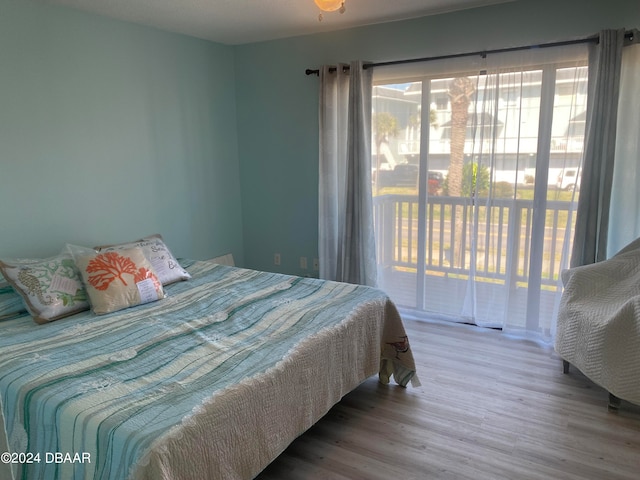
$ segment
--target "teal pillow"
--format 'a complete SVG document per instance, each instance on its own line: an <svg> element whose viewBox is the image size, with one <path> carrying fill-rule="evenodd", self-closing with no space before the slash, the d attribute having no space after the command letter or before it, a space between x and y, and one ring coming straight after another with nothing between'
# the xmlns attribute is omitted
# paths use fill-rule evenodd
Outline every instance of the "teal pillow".
<svg viewBox="0 0 640 480"><path fill-rule="evenodd" d="M26 313L26 307L20 295L0 276L0 320L11 318Z"/></svg>

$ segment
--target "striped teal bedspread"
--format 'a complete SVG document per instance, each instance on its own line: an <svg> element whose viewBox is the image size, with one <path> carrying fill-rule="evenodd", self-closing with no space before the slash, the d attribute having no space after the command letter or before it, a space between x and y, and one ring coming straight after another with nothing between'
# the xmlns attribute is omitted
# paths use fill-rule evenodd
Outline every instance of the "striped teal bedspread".
<svg viewBox="0 0 640 480"><path fill-rule="evenodd" d="M167 299L100 317L87 312L44 325L38 325L28 316L0 322L0 398L9 451L13 454L12 471L15 479L121 479L252 478L345 394L377 371L385 384L391 375L403 386L416 376L411 352L396 308L381 291L366 287L235 268L207 262L184 261L193 279L166 287Z"/></svg>

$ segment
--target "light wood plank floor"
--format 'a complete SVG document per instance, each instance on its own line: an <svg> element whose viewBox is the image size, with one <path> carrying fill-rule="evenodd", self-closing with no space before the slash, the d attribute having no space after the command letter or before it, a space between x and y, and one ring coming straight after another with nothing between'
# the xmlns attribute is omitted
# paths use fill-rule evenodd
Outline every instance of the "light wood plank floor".
<svg viewBox="0 0 640 480"><path fill-rule="evenodd" d="M325 417L299 438L259 476L259 480L306 479L360 479L364 480L415 479L523 480L534 479L611 480L640 479L640 407L624 401L618 414L607 411L608 394L573 368L568 375L563 375L561 361L552 349L504 336L500 332L466 325L408 320L405 324L414 353L422 386L418 388L380 385L374 376L342 399Z"/></svg>

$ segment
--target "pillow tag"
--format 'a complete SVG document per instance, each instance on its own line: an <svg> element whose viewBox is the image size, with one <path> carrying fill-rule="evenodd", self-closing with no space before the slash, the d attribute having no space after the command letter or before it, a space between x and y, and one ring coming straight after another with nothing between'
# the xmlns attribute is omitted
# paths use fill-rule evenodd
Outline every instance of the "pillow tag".
<svg viewBox="0 0 640 480"><path fill-rule="evenodd" d="M158 300L158 293L155 286L153 279L147 278L136 283L140 297L140 303L147 303Z"/></svg>
<svg viewBox="0 0 640 480"><path fill-rule="evenodd" d="M158 257L153 257L149 258L151 264L153 268L159 277L166 278L166 276L171 275L170 267L168 266L167 261L163 255Z"/></svg>
<svg viewBox="0 0 640 480"><path fill-rule="evenodd" d="M64 293L71 295L75 295L77 292L77 290L81 288L77 281L73 279L62 276L56 273L52 278L50 288L51 291L56 291Z"/></svg>

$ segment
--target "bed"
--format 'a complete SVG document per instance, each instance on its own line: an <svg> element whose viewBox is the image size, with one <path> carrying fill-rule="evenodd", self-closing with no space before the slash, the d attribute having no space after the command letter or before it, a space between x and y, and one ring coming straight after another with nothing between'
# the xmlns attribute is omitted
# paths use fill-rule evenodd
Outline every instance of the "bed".
<svg viewBox="0 0 640 480"><path fill-rule="evenodd" d="M46 325L36 325L28 314L0 322L0 452L9 451L9 463L0 463L0 478L87 479L253 479L295 439L324 415L340 398L377 372L381 383L418 384L411 349L400 317L392 301L381 291L368 287L243 269L208 261L179 260L192 279L167 286L165 299L104 315L82 312Z"/></svg>

